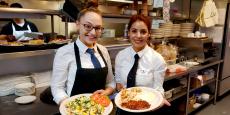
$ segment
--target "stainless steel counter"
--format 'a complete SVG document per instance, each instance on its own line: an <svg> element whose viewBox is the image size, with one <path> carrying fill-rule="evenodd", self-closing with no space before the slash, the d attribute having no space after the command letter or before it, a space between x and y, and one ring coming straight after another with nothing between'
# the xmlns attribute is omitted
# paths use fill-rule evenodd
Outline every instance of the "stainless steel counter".
<svg viewBox="0 0 230 115"><path fill-rule="evenodd" d="M29 104L23 105L18 104L14 102L14 99L18 97L14 95L12 95L0 97L0 115L53 115L58 112L59 112L58 106L54 105L44 104L46 103L41 102L39 97L40 93L47 87L44 87L36 89L36 96L37 98L35 102Z"/></svg>

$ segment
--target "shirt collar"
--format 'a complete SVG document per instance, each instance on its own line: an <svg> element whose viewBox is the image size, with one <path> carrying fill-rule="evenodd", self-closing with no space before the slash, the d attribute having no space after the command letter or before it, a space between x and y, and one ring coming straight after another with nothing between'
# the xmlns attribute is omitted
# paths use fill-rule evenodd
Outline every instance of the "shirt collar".
<svg viewBox="0 0 230 115"><path fill-rule="evenodd" d="M77 47L78 45L79 51L80 51L84 53L86 53L86 51L88 48L79 38L79 36L76 41ZM96 42L93 48L96 53L97 51L97 45Z"/></svg>
<svg viewBox="0 0 230 115"><path fill-rule="evenodd" d="M136 51L131 47L131 55L133 55L133 58L135 54L139 54L137 55L141 58L145 53L145 51L146 53L149 48L148 44L147 46L146 44L145 48L138 52L134 52Z"/></svg>

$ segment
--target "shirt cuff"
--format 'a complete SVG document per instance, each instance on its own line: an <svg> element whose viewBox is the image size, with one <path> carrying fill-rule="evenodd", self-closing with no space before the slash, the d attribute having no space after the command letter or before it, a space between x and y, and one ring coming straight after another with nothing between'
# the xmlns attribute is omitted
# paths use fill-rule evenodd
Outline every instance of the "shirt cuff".
<svg viewBox="0 0 230 115"><path fill-rule="evenodd" d="M106 87L112 87L114 90L116 86L115 82L112 82L108 84L107 83Z"/></svg>
<svg viewBox="0 0 230 115"><path fill-rule="evenodd" d="M53 100L58 104L60 104L60 101L68 97L69 97L66 93L62 92L57 93L59 94L55 94Z"/></svg>

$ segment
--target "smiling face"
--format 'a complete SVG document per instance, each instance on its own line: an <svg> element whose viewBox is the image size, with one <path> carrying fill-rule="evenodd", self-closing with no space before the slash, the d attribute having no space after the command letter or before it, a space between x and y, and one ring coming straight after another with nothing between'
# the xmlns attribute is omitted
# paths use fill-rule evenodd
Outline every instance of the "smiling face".
<svg viewBox="0 0 230 115"><path fill-rule="evenodd" d="M146 46L150 36L147 25L142 21L138 20L136 21L132 24L130 29L129 30L128 35L131 42L134 50L137 52L142 50Z"/></svg>
<svg viewBox="0 0 230 115"><path fill-rule="evenodd" d="M80 39L87 47L92 48L94 44L95 44L97 40L101 35L102 31L101 32L102 24L102 17L98 14L94 12L88 12L84 14L80 19L81 20L76 22L77 26L77 28L79 28Z"/></svg>

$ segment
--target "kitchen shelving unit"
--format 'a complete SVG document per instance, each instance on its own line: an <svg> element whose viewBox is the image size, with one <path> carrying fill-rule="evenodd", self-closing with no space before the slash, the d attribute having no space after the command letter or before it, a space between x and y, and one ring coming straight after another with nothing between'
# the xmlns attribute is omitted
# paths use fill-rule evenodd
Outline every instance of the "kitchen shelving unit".
<svg viewBox="0 0 230 115"><path fill-rule="evenodd" d="M215 95L211 96L210 95L210 99L201 105L199 108L205 105L209 102L213 101L213 104L216 104L217 92L218 81L219 75L219 70L220 64L224 61L222 60L217 60L205 64L197 65L199 66L194 66L190 68L186 71L178 73L166 74L165 79L165 81L169 81L175 79L179 79L186 78L186 83L187 81L186 87L181 90L181 91L176 94L173 94L173 96L167 100L170 102L172 102L186 95L185 114L186 115L196 112L199 109L197 108L192 110L189 110L189 101L190 93L194 92L196 90L211 84L214 84L215 86L215 88L213 94ZM211 67L215 67L215 76L214 78L207 81L205 81L203 85L195 88L191 88L191 78L198 74L196 73L203 70L204 70L208 68Z"/></svg>

